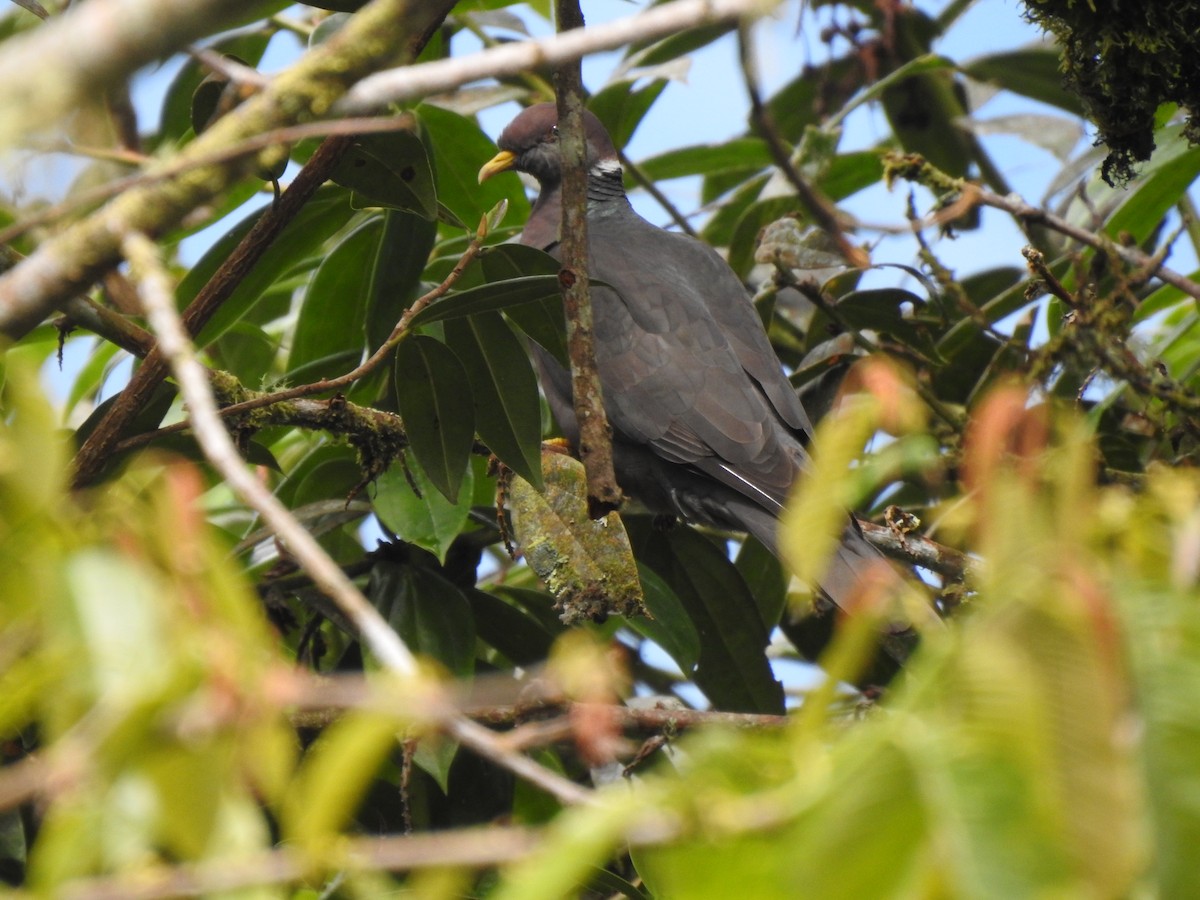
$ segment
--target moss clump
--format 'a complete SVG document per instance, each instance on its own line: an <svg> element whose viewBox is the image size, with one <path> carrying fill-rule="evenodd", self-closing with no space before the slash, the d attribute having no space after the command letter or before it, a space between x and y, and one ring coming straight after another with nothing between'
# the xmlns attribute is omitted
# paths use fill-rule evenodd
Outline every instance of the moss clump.
<svg viewBox="0 0 1200 900"><path fill-rule="evenodd" d="M1128 181L1134 173L1134 164L1148 159L1154 147L1155 112L1163 102L1175 102L1188 111L1186 135L1193 144L1200 142L1200 123L1196 117L1200 105L1200 53L1196 53L1196 37L1200 32L1200 3L1195 0L1025 0L1028 19L1053 34L1062 49L1066 86L1081 97L1099 130L1099 141L1106 144L1110 151L1102 166L1102 175L1109 184Z"/></svg>

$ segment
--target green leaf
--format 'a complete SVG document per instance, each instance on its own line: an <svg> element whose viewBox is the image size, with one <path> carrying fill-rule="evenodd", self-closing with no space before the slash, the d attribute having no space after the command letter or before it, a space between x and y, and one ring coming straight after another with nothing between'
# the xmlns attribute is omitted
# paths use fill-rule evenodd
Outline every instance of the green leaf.
<svg viewBox="0 0 1200 900"><path fill-rule="evenodd" d="M627 623L641 635L653 641L673 659L685 676L690 677L693 673L701 652L700 635L679 598L667 583L646 565L638 565L638 571L648 617L631 617Z"/></svg>
<svg viewBox="0 0 1200 900"><path fill-rule="evenodd" d="M1179 199L1200 175L1200 148L1189 147L1180 134L1176 133L1169 138L1159 134L1159 148L1136 180L1131 185L1133 191L1110 218L1104 230L1110 236L1118 239L1127 232L1139 244L1147 240L1162 223L1163 217L1178 203Z"/></svg>
<svg viewBox="0 0 1200 900"><path fill-rule="evenodd" d="M733 30L734 26L728 23L719 23L685 29L649 44L638 42L631 44L628 56L635 60L638 67L658 65L688 54L709 44Z"/></svg>
<svg viewBox="0 0 1200 900"><path fill-rule="evenodd" d="M482 272L488 282L502 281L525 276L550 275L557 275L561 268L561 263L548 253L536 248L517 243L506 243L486 248L481 254L479 260Z"/></svg>
<svg viewBox="0 0 1200 900"><path fill-rule="evenodd" d="M475 628L471 606L458 588L436 572L420 564L379 560L372 569L366 593L369 599L413 652L436 660L457 678L468 678L474 672L475 650Z"/></svg>
<svg viewBox="0 0 1200 900"><path fill-rule="evenodd" d="M690 528L675 528L663 534L644 521L629 522L638 559L653 569L671 588L684 605L700 636L700 653L694 680L716 708L733 711L776 713L783 711L783 692L770 667L764 652L769 638L756 603L737 569L718 546Z"/></svg>
<svg viewBox="0 0 1200 900"><path fill-rule="evenodd" d="M557 275L539 275L512 279L452 293L427 307L412 319L412 326L424 325L452 318L506 309L521 304L544 302L561 295Z"/></svg>
<svg viewBox="0 0 1200 900"><path fill-rule="evenodd" d="M544 348L565 365L569 366L566 342L565 321L562 309L560 289L539 300L505 307L504 314L530 338ZM558 260L541 250L516 243L506 243L488 249L480 258L482 272L488 282L498 282L526 276L547 275L557 276L561 266Z"/></svg>
<svg viewBox="0 0 1200 900"><path fill-rule="evenodd" d="M763 625L769 630L773 629L780 620L787 605L787 590L791 577L784 569L777 557L759 541L748 537L743 543L735 559L735 563L759 609Z"/></svg>
<svg viewBox="0 0 1200 900"><path fill-rule="evenodd" d="M757 199L770 178L769 174L761 174L742 184L737 184L735 193L720 206L701 231L701 237L705 242L717 247L729 246L735 229L740 219ZM716 197L710 190L712 179L706 178L702 198L703 202L709 202Z"/></svg>
<svg viewBox="0 0 1200 900"><path fill-rule="evenodd" d="M476 315L448 320L445 324L446 343L463 363L471 384L476 428L481 439L498 458L517 474L541 490L541 409L536 378L524 348L499 313L482 313Z"/></svg>
<svg viewBox="0 0 1200 900"><path fill-rule="evenodd" d="M813 78L811 73L803 72L776 92L766 103L772 119L784 139L796 144L807 126L820 124L821 114L855 93L862 86L861 61L856 52L831 61L822 67L821 78ZM841 92L828 97L830 85Z"/></svg>
<svg viewBox="0 0 1200 900"><path fill-rule="evenodd" d="M197 337L197 344L203 347L215 340L236 322L244 318L261 325L254 316L255 307L268 289L314 251L348 221L353 214L346 191L340 187L326 186L321 188L287 225L255 265L239 283ZM191 302L263 213L261 209L252 213L217 240L181 281L176 293L181 308Z"/></svg>
<svg viewBox="0 0 1200 900"><path fill-rule="evenodd" d="M363 349L366 302L384 231L384 218L375 215L342 238L324 258L306 289L293 336L288 366L289 374L321 358L356 351L360 357Z"/></svg>
<svg viewBox="0 0 1200 900"><path fill-rule="evenodd" d="M344 445L325 445L318 448L290 472L287 480L281 485L277 492L281 499L286 495L292 508L327 499L345 499L362 480L362 474L352 449Z"/></svg>
<svg viewBox="0 0 1200 900"><path fill-rule="evenodd" d="M234 323L216 342L209 346L209 352L217 366L233 375L245 385L260 385L271 372L278 350L278 338L274 338L258 325L247 321Z"/></svg>
<svg viewBox="0 0 1200 900"><path fill-rule="evenodd" d="M188 58L183 64L167 89L163 102L158 134L154 147L169 141L179 145L190 137L191 128L192 102L196 91L208 75L208 68L195 59ZM271 36L266 30L260 30L246 33L236 34L207 46L211 51L236 57L252 67L259 63Z"/></svg>
<svg viewBox="0 0 1200 900"><path fill-rule="evenodd" d="M655 181L698 175L708 176L718 172L734 171L743 173L749 169L760 169L771 165L773 159L764 141L758 138L748 138L742 137L719 144L694 145L669 151L639 162L639 166L648 177Z"/></svg>
<svg viewBox="0 0 1200 900"><path fill-rule="evenodd" d="M330 179L355 193L355 207L380 206L412 211L428 219L436 218L438 197L435 191L433 174L425 146L419 137L410 130L359 135L338 162Z"/></svg>
<svg viewBox="0 0 1200 900"><path fill-rule="evenodd" d="M563 454L547 450L541 454L545 490L540 492L516 475L508 489L513 533L532 569L542 578L563 611L564 622L594 619L613 614L632 616L643 614L641 587L627 537L619 515L611 512L598 521L588 516L586 480L582 463Z"/></svg>
<svg viewBox="0 0 1200 900"><path fill-rule="evenodd" d="M479 185L477 178L480 167L496 153L495 146L473 121L443 108L424 102L415 110L426 135L434 163L439 200L469 229L474 230L484 215L502 200L507 199L509 203L508 215L517 221L525 221L529 213L529 204L519 180L515 176L491 178Z"/></svg>
<svg viewBox="0 0 1200 900"><path fill-rule="evenodd" d="M656 79L636 90L632 81L619 81L607 86L589 100L588 107L605 125L616 147L621 148L627 145L641 121L667 85L666 79Z"/></svg>
<svg viewBox="0 0 1200 900"><path fill-rule="evenodd" d="M500 653L514 665L528 666L546 659L553 642L553 636L561 631L561 626L548 631L544 623L516 605L507 602L498 595L479 590L472 590L467 593L479 638Z"/></svg>
<svg viewBox="0 0 1200 900"><path fill-rule="evenodd" d="M420 294L421 278L437 236L437 223L410 212L390 209L384 213L384 229L372 267L366 296L367 302L366 327L368 348L373 352L388 338L403 313Z"/></svg>
<svg viewBox="0 0 1200 900"><path fill-rule="evenodd" d="M831 161L828 167L821 175L817 184L828 198L835 201L844 199L866 188L879 183L883 177L882 159L879 153L870 151L839 153Z"/></svg>
<svg viewBox="0 0 1200 900"><path fill-rule="evenodd" d="M854 330L877 330L893 337L932 360L940 360L927 323L905 311L905 306L911 306L919 314L925 304L923 299L908 291L897 288L881 288L872 290L854 291L840 298L837 303L837 314Z"/></svg>
<svg viewBox="0 0 1200 900"><path fill-rule="evenodd" d="M1086 113L1078 95L1064 89L1060 50L1055 47L1036 45L1014 50L978 57L962 65L961 71L970 77L1059 108L1079 118L1085 117Z"/></svg>
<svg viewBox="0 0 1200 900"><path fill-rule="evenodd" d="M459 493L457 502L451 503L437 490L416 460L410 457L408 461L409 473L420 494L415 493L400 463L395 463L376 480L373 507L381 522L393 533L405 541L429 551L443 561L450 546L465 526L470 512L474 477L472 470L468 468Z"/></svg>
<svg viewBox="0 0 1200 900"><path fill-rule="evenodd" d="M394 368L398 403L412 451L432 482L447 499L454 502L466 471L475 433L471 388L467 373L456 354L442 342L426 335L413 335L402 342L397 350Z"/></svg>

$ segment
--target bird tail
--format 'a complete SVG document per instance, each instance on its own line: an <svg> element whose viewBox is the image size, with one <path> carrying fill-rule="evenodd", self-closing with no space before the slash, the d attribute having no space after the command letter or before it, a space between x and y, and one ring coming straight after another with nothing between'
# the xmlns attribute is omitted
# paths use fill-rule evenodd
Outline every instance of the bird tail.
<svg viewBox="0 0 1200 900"><path fill-rule="evenodd" d="M813 585L820 597L816 607L818 618L827 619L832 604L843 610L852 607L860 593L871 589L871 583L878 584L877 579L893 578L900 583L901 577L878 549L866 539L852 517L843 530L839 542L818 585ZM881 650L897 664L902 664L915 647L917 635L906 622L895 622L885 626L880 637ZM752 510L740 510L743 526L778 557L777 519L766 510L756 507ZM816 629L828 640L828 624ZM785 632L796 642L791 629L785 628Z"/></svg>

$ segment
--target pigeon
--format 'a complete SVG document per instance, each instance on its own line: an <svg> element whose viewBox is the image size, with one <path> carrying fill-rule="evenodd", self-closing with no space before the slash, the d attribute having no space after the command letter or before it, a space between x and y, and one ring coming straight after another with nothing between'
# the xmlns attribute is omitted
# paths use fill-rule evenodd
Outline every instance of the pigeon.
<svg viewBox="0 0 1200 900"><path fill-rule="evenodd" d="M588 172L588 273L596 281L591 290L596 361L613 438L614 469L620 488L653 512L723 529L751 533L778 556L777 522L794 483L809 467L812 424L769 341L761 320L740 279L717 252L697 238L659 228L638 214L627 199L617 150L599 118L583 110ZM519 241L558 257L562 202L562 168L555 103L528 106L501 132L500 151L479 170L480 182L508 169L529 174L541 187ZM853 599L865 571L883 558L850 515L838 548L817 590L841 608ZM570 374L554 356L535 344L532 349L544 395L566 439L577 443L578 428L572 404Z"/></svg>

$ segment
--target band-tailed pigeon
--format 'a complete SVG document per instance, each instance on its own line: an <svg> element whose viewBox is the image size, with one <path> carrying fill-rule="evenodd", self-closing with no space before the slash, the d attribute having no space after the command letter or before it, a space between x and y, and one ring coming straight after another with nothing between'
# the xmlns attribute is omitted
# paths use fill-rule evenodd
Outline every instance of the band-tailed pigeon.
<svg viewBox="0 0 1200 900"><path fill-rule="evenodd" d="M738 277L714 250L690 236L664 231L642 218L627 201L616 149L599 119L584 110L587 143L589 275L612 287L594 286L591 291L596 359L607 413L613 429L614 466L621 489L655 511L730 530L748 531L775 552L777 518L794 481L808 466L807 442L813 427L767 338L759 317ZM520 240L557 256L561 214L561 167L555 104L545 103L527 108L504 129L497 144L502 150L479 170L479 181L512 168L537 179L541 189ZM851 520L820 589L838 605L851 596L862 568L880 557ZM534 350L543 390L566 438L577 442L578 430L572 406L570 375L556 359L536 345Z"/></svg>

